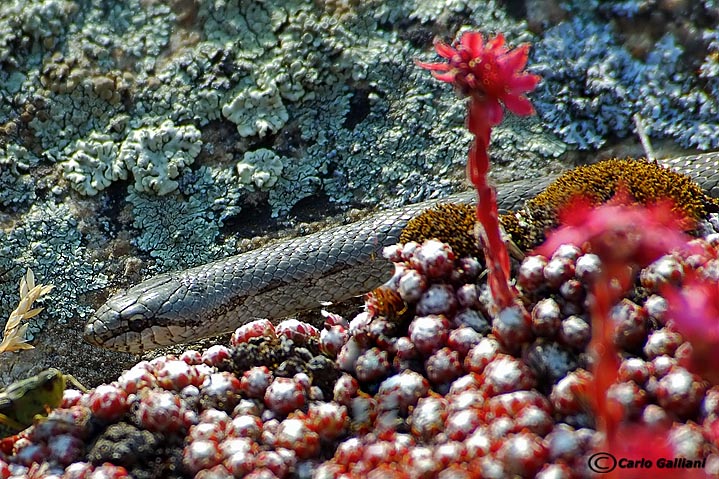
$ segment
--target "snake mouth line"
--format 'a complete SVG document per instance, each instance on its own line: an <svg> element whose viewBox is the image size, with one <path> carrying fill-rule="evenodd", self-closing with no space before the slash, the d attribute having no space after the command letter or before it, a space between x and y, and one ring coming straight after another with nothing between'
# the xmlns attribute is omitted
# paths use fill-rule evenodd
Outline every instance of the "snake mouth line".
<svg viewBox="0 0 719 479"><path fill-rule="evenodd" d="M190 328L181 328L173 326L168 327L152 326L146 330L140 332L128 331L102 339L95 329L100 321L96 321L85 326L84 339L90 344L112 350L137 354L144 353L142 352L164 346L168 346L189 341L193 339L194 333Z"/></svg>

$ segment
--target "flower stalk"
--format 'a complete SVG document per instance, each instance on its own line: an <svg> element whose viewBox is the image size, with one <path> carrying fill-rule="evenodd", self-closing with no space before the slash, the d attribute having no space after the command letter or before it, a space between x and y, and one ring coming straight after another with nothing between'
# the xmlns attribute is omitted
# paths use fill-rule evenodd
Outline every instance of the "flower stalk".
<svg viewBox="0 0 719 479"><path fill-rule="evenodd" d="M439 40L435 40L435 51L448 62L433 63L417 62L420 67L430 70L436 79L453 84L460 95L469 97L467 124L469 130L475 137L469 152L466 175L477 191L478 196L476 217L481 226L480 239L484 249L488 272L488 284L497 307L501 310L514 305L517 292L509 281L510 268L509 255L501 234L495 190L488 182L489 162L488 150L492 128L500 123L503 117L502 105L517 115L524 116L534 114L534 108L524 94L533 90L541 77L524 71L528 58L529 44L524 44L514 49L507 48L502 33L487 39L486 44L481 33L469 31L464 33L459 40L451 46Z"/></svg>

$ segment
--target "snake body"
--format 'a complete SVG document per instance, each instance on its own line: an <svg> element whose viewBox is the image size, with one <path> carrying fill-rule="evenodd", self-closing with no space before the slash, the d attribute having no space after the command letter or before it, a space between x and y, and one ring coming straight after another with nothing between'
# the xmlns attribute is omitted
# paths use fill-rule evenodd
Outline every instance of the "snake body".
<svg viewBox="0 0 719 479"><path fill-rule="evenodd" d="M439 202L473 202L475 197L474 192L465 192L440 200L433 200L380 212L357 222L327 229L310 235L281 241L261 248L181 271L158 275L109 298L95 313L85 327L84 336L88 342L105 348L136 353L162 346L182 343L231 331L241 325L258 318L278 319L300 311L318 307L321 301L340 301L366 292L380 285L391 276L391 264L382 258L382 248L398 242L400 233L410 219ZM681 173L688 174L712 196L719 196L719 152L663 160L659 163ZM547 186L551 178L518 181L497 186L497 194L500 210L516 209Z"/></svg>

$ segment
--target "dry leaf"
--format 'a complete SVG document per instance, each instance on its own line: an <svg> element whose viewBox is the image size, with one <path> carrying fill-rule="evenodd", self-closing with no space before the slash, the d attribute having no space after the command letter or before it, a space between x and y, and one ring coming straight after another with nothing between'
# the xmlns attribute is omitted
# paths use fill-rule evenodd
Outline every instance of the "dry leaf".
<svg viewBox="0 0 719 479"><path fill-rule="evenodd" d="M34 348L24 340L28 325L27 323L22 323L22 321L27 320L35 316L41 312L44 308L37 308L31 309L33 302L50 292L54 286L50 285L35 284L35 278L32 270L28 268L27 272L20 282L19 293L20 291L20 301L17 307L10 315L5 326L3 338L0 344L0 353L17 351Z"/></svg>

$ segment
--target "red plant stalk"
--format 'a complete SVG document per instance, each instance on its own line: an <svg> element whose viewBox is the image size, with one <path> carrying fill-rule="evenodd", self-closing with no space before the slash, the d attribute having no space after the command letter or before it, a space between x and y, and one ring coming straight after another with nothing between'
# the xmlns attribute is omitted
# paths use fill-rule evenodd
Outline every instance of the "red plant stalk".
<svg viewBox="0 0 719 479"><path fill-rule="evenodd" d="M510 51L505 45L502 33L490 38L485 42L481 32L466 32L451 46L439 40L435 40L435 49L440 56L447 59L448 63L434 63L416 62L421 67L430 70L437 79L453 84L461 95L470 97L467 125L475 137L468 156L467 175L477 191L478 197L476 217L483 229L482 241L489 273L488 282L494 301L500 310L515 305L516 290L509 283L509 255L501 234L495 190L488 182L489 162L488 150L492 128L500 123L503 116L502 105L517 115L526 116L534 113L533 107L524 94L534 89L540 80L539 76L524 71L528 58L529 44L524 44Z"/></svg>
<svg viewBox="0 0 719 479"><path fill-rule="evenodd" d="M614 343L613 322L611 316L611 308L617 303L619 296L616 292L612 294L611 285L612 278L602 273L593 286L592 291L592 302L590 310L592 321L592 338L588 348L595 358L594 371L594 380L591 385L592 397L592 408L595 414L597 429L605 432L607 444L612 444L616 442L617 429L622 413L621 408L618 404L607 401L606 393L617 380L619 366L618 353Z"/></svg>
<svg viewBox="0 0 719 479"><path fill-rule="evenodd" d="M483 113L472 101L470 105L468 122L470 129L475 135L475 140L470 150L467 168L468 177L477 191L478 198L476 208L476 218L482 226L482 239L488 271L488 283L495 302L501 310L512 305L516 296L516 290L509 284L510 266L509 256L506 245L501 235L495 189L488 183L489 159L487 152L490 130L480 131L473 129L473 116L479 115Z"/></svg>

